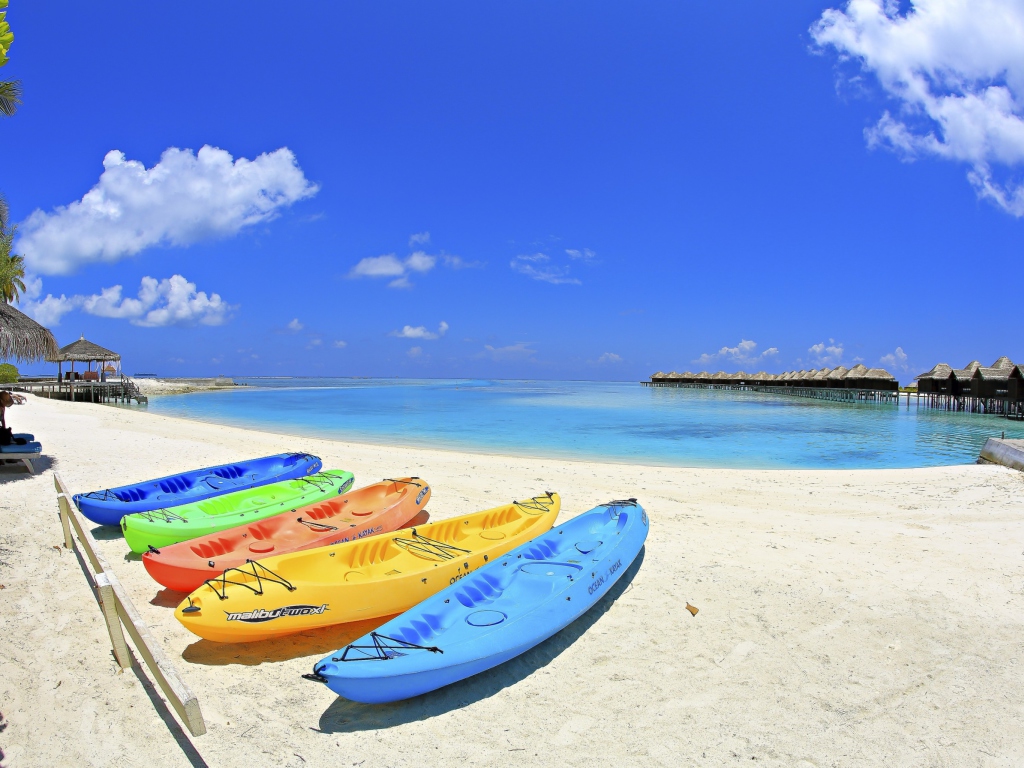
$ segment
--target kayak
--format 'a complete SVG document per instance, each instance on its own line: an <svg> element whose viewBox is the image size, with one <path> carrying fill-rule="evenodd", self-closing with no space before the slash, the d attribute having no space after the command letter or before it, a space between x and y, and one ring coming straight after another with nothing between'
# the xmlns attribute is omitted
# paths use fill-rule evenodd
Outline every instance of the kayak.
<svg viewBox="0 0 1024 768"><path fill-rule="evenodd" d="M142 553L211 534L338 497L350 489L354 481L353 473L340 470L330 470L305 477L264 485L170 508L125 515L120 523L126 541L133 552Z"/></svg>
<svg viewBox="0 0 1024 768"><path fill-rule="evenodd" d="M381 482L341 495L178 543L151 549L141 558L147 571L160 584L175 591L191 592L227 569L243 566L248 559L261 558L359 539L364 537L398 530L417 517L430 499L430 486L418 478L403 478ZM128 539L133 514L122 521ZM217 499L198 504L212 504Z"/></svg>
<svg viewBox="0 0 1024 768"><path fill-rule="evenodd" d="M462 579L491 560L550 529L561 507L558 494L546 495L394 533L248 562L206 582L179 605L174 616L192 633L215 642L244 642L273 638L320 627L399 614L438 591Z"/></svg>
<svg viewBox="0 0 1024 768"><path fill-rule="evenodd" d="M199 469L140 483L75 495L73 499L79 509L89 520L102 525L117 525L124 515L180 505L235 491L306 476L318 472L322 465L319 458L305 453L285 453L242 462Z"/></svg>
<svg viewBox="0 0 1024 768"><path fill-rule="evenodd" d="M644 545L649 526L646 512L634 500L609 502L577 517L504 555L314 665L313 674L303 676L325 684L335 693L358 702L374 704L397 701L419 695L485 671L519 655L566 627L596 604L629 567Z"/></svg>

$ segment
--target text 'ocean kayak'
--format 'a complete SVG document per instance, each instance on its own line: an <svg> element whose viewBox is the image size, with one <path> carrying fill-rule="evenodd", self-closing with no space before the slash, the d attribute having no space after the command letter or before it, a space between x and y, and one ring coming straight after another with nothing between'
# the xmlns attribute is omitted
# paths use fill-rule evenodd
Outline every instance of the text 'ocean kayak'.
<svg viewBox="0 0 1024 768"><path fill-rule="evenodd" d="M74 495L74 502L88 519L101 525L117 525L124 515L175 506L274 482L298 478L318 472L322 465L318 457L303 453L285 453L251 460L189 471L183 473L119 487Z"/></svg>
<svg viewBox="0 0 1024 768"><path fill-rule="evenodd" d="M313 674L305 677L324 683L341 696L363 703L385 703L419 695L487 670L521 654L569 625L596 604L625 572L643 547L649 527L646 513L633 499L611 502L579 516L496 559L464 579L438 593L315 665Z"/></svg>
<svg viewBox="0 0 1024 768"><path fill-rule="evenodd" d="M175 616L189 631L206 639L221 642L243 642L273 638L314 628L398 614L464 577L496 557L550 529L561 507L558 494L550 494L386 535L249 562L205 583L176 608Z"/></svg>
<svg viewBox="0 0 1024 768"><path fill-rule="evenodd" d="M380 482L348 493L176 544L151 550L143 555L143 564L151 576L162 585L176 591L191 592L228 569L243 566L247 560L300 551L396 531L418 517L430 498L428 483L417 478L403 478ZM425 514L418 524L426 523ZM124 523L137 516L125 517Z"/></svg>

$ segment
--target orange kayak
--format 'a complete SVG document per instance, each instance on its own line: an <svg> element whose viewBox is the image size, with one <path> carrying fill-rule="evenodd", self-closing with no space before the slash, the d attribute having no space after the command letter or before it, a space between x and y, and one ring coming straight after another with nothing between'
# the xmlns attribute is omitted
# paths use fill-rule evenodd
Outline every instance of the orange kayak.
<svg viewBox="0 0 1024 768"><path fill-rule="evenodd" d="M242 566L248 561L350 541L425 523L429 517L424 508L430 497L430 488L427 482L415 477L387 480L320 502L268 517L263 519L157 549L152 548L142 556L144 567L158 583L174 591L191 592L228 569Z"/></svg>

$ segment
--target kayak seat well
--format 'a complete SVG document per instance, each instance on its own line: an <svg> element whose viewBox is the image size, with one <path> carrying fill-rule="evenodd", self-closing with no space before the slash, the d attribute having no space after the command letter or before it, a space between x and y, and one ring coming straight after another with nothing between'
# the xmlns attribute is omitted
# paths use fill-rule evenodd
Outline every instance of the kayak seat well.
<svg viewBox="0 0 1024 768"><path fill-rule="evenodd" d="M208 559L221 556L233 550L230 540L225 538L217 538L205 541L197 545L192 545L190 548L195 554L203 558Z"/></svg>
<svg viewBox="0 0 1024 768"><path fill-rule="evenodd" d="M131 488L126 490L117 492L114 494L121 502L132 502L145 500L148 495L145 491L135 488Z"/></svg>
<svg viewBox="0 0 1024 768"><path fill-rule="evenodd" d="M214 474L225 479L237 479L241 477L245 474L245 467L241 466L227 466L214 469Z"/></svg>
<svg viewBox="0 0 1024 768"><path fill-rule="evenodd" d="M189 490L193 485L193 481L187 477L179 476L165 478L158 485L164 493L171 494L177 494Z"/></svg>

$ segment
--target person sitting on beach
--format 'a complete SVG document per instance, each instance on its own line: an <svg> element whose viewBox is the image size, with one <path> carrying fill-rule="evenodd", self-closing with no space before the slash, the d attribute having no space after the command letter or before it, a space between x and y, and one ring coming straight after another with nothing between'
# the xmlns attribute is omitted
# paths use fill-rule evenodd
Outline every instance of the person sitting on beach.
<svg viewBox="0 0 1024 768"><path fill-rule="evenodd" d="M8 407L25 403L25 398L19 395L14 395L10 392L6 391L0 391L0 428L6 429L5 412Z"/></svg>

